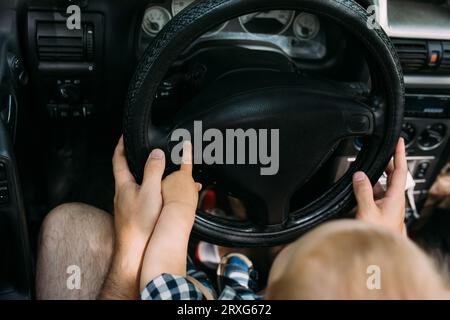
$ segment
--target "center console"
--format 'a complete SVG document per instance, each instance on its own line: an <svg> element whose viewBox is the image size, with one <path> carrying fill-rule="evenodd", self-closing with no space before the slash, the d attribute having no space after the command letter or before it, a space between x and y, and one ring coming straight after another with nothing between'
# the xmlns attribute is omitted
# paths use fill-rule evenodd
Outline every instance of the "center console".
<svg viewBox="0 0 450 320"><path fill-rule="evenodd" d="M421 0L375 0L374 3L378 8L379 23L387 34L391 37L400 59L404 73L406 86L405 119L403 126L402 134L407 145L407 155L409 169L416 183L414 194L415 201L419 212L425 202L429 191L437 176L445 165L449 158L450 146L450 1L444 0L429 1ZM354 155L360 150L357 142L346 150L347 155Z"/></svg>
<svg viewBox="0 0 450 320"><path fill-rule="evenodd" d="M449 155L450 119L450 95L438 94L430 94L408 93L406 97L405 114L405 121L403 127L403 136L407 145L408 162L409 168L416 182L415 194L416 200L419 204L423 204L426 199L429 190L440 170L445 164Z"/></svg>
<svg viewBox="0 0 450 320"><path fill-rule="evenodd" d="M378 0L380 24L393 41L402 64L405 76L406 91L405 120L403 132L407 145L409 168L416 182L415 197L420 206L426 199L428 192L440 171L447 161L449 156L450 116L450 1L444 0L429 1L419 0Z"/></svg>
<svg viewBox="0 0 450 320"><path fill-rule="evenodd" d="M33 10L29 10L27 19L28 37L27 42L28 46L27 51L33 78L37 79L35 89L39 107L46 108L49 116L54 119L87 118L91 117L96 107L102 104L101 98L105 96L102 91L103 45L103 15L95 13L83 13L82 18L81 29L70 30L66 25L68 18L64 11L48 11L48 5L41 10L37 4Z"/></svg>

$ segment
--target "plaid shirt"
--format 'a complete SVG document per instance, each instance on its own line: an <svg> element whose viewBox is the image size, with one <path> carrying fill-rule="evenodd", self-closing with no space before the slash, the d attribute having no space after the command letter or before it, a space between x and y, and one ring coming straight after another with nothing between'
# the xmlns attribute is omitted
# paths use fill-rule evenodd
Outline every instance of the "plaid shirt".
<svg viewBox="0 0 450 320"><path fill-rule="evenodd" d="M213 298L219 300L257 300L262 299L251 288L255 287L254 277L255 273L236 263L231 263L224 266L223 270L223 274L219 276L220 294L218 295L213 286L210 280L205 273L196 269L190 261L188 263L187 277L176 276L168 274L163 274L151 281L141 294L141 300L205 300L206 298L200 289L188 278L193 278L204 287L204 289L208 290Z"/></svg>

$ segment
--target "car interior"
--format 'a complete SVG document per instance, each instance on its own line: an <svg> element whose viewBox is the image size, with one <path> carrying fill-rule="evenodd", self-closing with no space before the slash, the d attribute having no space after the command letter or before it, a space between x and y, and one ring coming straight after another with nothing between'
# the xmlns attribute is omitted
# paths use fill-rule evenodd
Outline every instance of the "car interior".
<svg viewBox="0 0 450 320"><path fill-rule="evenodd" d="M185 128L193 132L190 121L200 118L207 128L280 128L280 173L270 177L261 177L256 166L195 165L195 176L203 185L192 243L202 240L228 247L247 248L273 248L290 242L325 220L353 216L355 204L351 189L351 174L358 170L365 170L374 183L382 176L400 134L406 141L408 166L416 187L407 191L406 221L411 238L428 251L439 251L444 257L450 250L450 0L325 0L321 1L160 0L0 0L0 299L33 299L35 295L35 269L40 228L47 214L60 204L78 202L91 205L113 214L114 184L111 159L120 136L124 135L130 169L139 181L149 150L159 146L169 153L173 148L167 138L175 128ZM66 10L74 4L81 9L81 28L68 29L67 22L73 13ZM379 25L368 26L361 12L375 15ZM260 258L263 284L271 262ZM302 113L298 113L297 103L302 105ZM168 172L176 168L169 164Z"/></svg>

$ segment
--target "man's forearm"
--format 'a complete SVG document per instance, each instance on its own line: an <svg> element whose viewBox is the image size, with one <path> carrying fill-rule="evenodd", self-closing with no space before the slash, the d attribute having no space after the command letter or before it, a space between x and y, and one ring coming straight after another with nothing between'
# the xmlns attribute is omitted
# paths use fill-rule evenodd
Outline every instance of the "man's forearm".
<svg viewBox="0 0 450 320"><path fill-rule="evenodd" d="M118 249L115 253L107 276L106 277L100 293L97 299L106 300L135 300L139 299L139 277L142 260L142 250L122 250Z"/></svg>

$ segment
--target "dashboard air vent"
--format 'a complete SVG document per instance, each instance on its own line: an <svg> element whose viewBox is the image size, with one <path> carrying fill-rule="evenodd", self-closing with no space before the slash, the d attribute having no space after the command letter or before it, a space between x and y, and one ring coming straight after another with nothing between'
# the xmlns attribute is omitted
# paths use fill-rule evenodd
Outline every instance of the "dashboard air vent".
<svg viewBox="0 0 450 320"><path fill-rule="evenodd" d="M38 23L37 30L37 44L38 56L40 61L71 62L90 61L93 56L93 47L92 43L93 39L93 31L91 26L84 26L79 30L69 30L64 23L43 23Z"/></svg>
<svg viewBox="0 0 450 320"><path fill-rule="evenodd" d="M392 39L400 59L404 72L418 72L427 67L428 52L427 41L425 40L401 39Z"/></svg>
<svg viewBox="0 0 450 320"><path fill-rule="evenodd" d="M440 66L440 70L447 73L450 73L450 42L444 42L443 45L443 56L442 61Z"/></svg>

